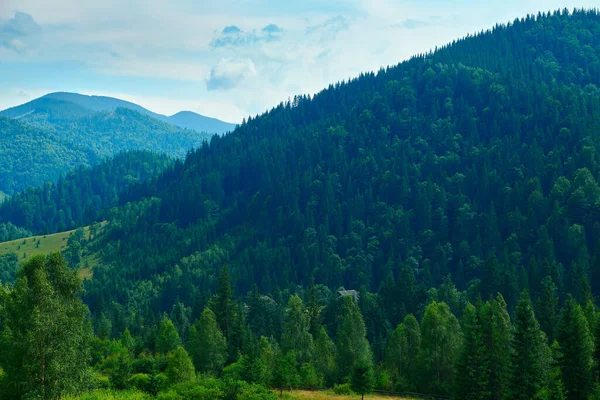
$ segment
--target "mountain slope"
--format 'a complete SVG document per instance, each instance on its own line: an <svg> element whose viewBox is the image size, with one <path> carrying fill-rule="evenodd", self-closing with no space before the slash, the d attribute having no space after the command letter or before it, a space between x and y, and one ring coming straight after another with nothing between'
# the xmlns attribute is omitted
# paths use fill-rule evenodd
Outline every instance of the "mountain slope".
<svg viewBox="0 0 600 400"><path fill-rule="evenodd" d="M522 289L528 289L534 299L540 295L542 280L549 277L563 299L570 292L583 302L590 294L600 294L600 161L600 15L595 11L577 11L573 15L564 12L528 17L457 42L431 54L421 55L394 67L331 86L312 98L304 95L244 124L226 137L215 137L150 183L132 187L121 201L131 202L114 210L101 241L102 257L108 267L98 269L86 289L86 299L93 313L113 299L139 309L170 311L176 299L188 305L204 301L213 290L218 269L227 262L238 293L248 293L255 282L263 293L279 293L316 282L334 288L380 290L379 311L393 327L408 313L421 314L432 289L451 276L458 288L488 298L500 291L512 310ZM375 325L367 330L372 341L384 327Z"/></svg>
<svg viewBox="0 0 600 400"><path fill-rule="evenodd" d="M176 127L129 109L118 108L112 111L102 111L90 115L43 125L27 123L22 118L17 120L0 117L0 191L11 194L31 186L37 186L50 181L56 181L58 177L79 166L91 166L97 164L106 158L126 150L146 150L164 153L173 157L183 157L189 149L199 146L210 136L189 130Z"/></svg>
<svg viewBox="0 0 600 400"><path fill-rule="evenodd" d="M235 125L187 111L178 113L170 117L152 112L134 103L110 97L82 95L75 93L58 92L51 93L29 102L0 112L0 115L10 118L19 119L30 122L37 122L46 121L52 123L60 122L85 116L89 116L97 112L110 111L120 108L132 110L170 124L183 128L191 129L202 132L223 134L234 129Z"/></svg>

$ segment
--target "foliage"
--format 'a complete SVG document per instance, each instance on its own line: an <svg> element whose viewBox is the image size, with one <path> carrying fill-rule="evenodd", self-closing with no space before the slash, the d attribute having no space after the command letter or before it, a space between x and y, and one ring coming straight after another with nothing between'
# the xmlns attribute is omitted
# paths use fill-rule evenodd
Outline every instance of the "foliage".
<svg viewBox="0 0 600 400"><path fill-rule="evenodd" d="M84 322L87 314L86 308L80 300L81 282L74 271L69 270L63 257L58 253L54 253L47 257L38 256L25 263L18 273L16 285L3 300L1 310L2 330L0 337L0 366L4 371L4 379L8 384L3 387L2 396L14 399L37 397L44 399L56 398L64 394L78 391L84 388L88 375L89 349L88 351L89 333Z"/></svg>

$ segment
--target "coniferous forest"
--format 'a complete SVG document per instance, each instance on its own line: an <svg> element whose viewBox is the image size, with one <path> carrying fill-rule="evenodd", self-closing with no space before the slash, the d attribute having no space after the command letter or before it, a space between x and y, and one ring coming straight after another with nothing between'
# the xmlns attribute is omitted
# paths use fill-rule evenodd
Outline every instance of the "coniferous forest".
<svg viewBox="0 0 600 400"><path fill-rule="evenodd" d="M91 277L82 281L69 252L34 257L19 266L15 256L0 256L0 399L274 399L295 388L331 389L334 393L364 395L376 390L408 392L461 400L600 399L600 104L600 13L596 10L561 10L528 16L457 41L394 66L333 85L314 96L298 96L246 121L230 134L215 137L177 160L151 153L124 153L93 168L80 168L53 184L28 189L0 204L0 239L52 233L103 222L94 235L72 239L99 259Z"/></svg>

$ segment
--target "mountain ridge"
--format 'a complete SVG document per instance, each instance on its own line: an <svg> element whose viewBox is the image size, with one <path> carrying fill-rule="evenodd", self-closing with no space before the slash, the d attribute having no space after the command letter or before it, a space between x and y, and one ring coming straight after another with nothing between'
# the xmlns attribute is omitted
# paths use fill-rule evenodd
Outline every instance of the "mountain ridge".
<svg viewBox="0 0 600 400"><path fill-rule="evenodd" d="M237 125L199 114L192 111L181 111L170 116L153 112L135 103L120 99L106 96L88 95L70 92L52 92L23 104L0 111L0 115L10 118L29 121L37 114L48 114L47 119L53 121L62 120L66 118L77 118L99 112L122 108L129 109L181 128L190 129L200 132L223 134L233 130Z"/></svg>

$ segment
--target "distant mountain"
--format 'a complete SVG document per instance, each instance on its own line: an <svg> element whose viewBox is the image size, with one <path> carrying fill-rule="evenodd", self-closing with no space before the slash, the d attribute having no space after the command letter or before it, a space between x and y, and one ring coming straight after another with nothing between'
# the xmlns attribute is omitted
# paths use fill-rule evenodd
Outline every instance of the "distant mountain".
<svg viewBox="0 0 600 400"><path fill-rule="evenodd" d="M150 111L143 107L127 101L111 97L82 95L77 93L55 92L46 95L21 105L0 111L0 115L10 118L22 120L28 122L41 124L62 122L91 115L98 112L114 110L120 108L132 110L170 124L183 128L190 129L200 132L223 134L234 129L236 125L188 111L183 111L171 116L167 116Z"/></svg>
<svg viewBox="0 0 600 400"><path fill-rule="evenodd" d="M121 108L104 111L96 111L87 115L81 111L86 107L69 102L68 107L60 107L62 100L40 99L39 108L29 111L27 115L12 119L0 116L0 191L10 195L31 186L36 186L49 181L55 181L62 175L79 166L93 166L105 159L125 150L146 150L165 154L172 157L183 157L190 149L201 146L211 135L177 127L131 109ZM78 118L66 118L75 114Z"/></svg>

